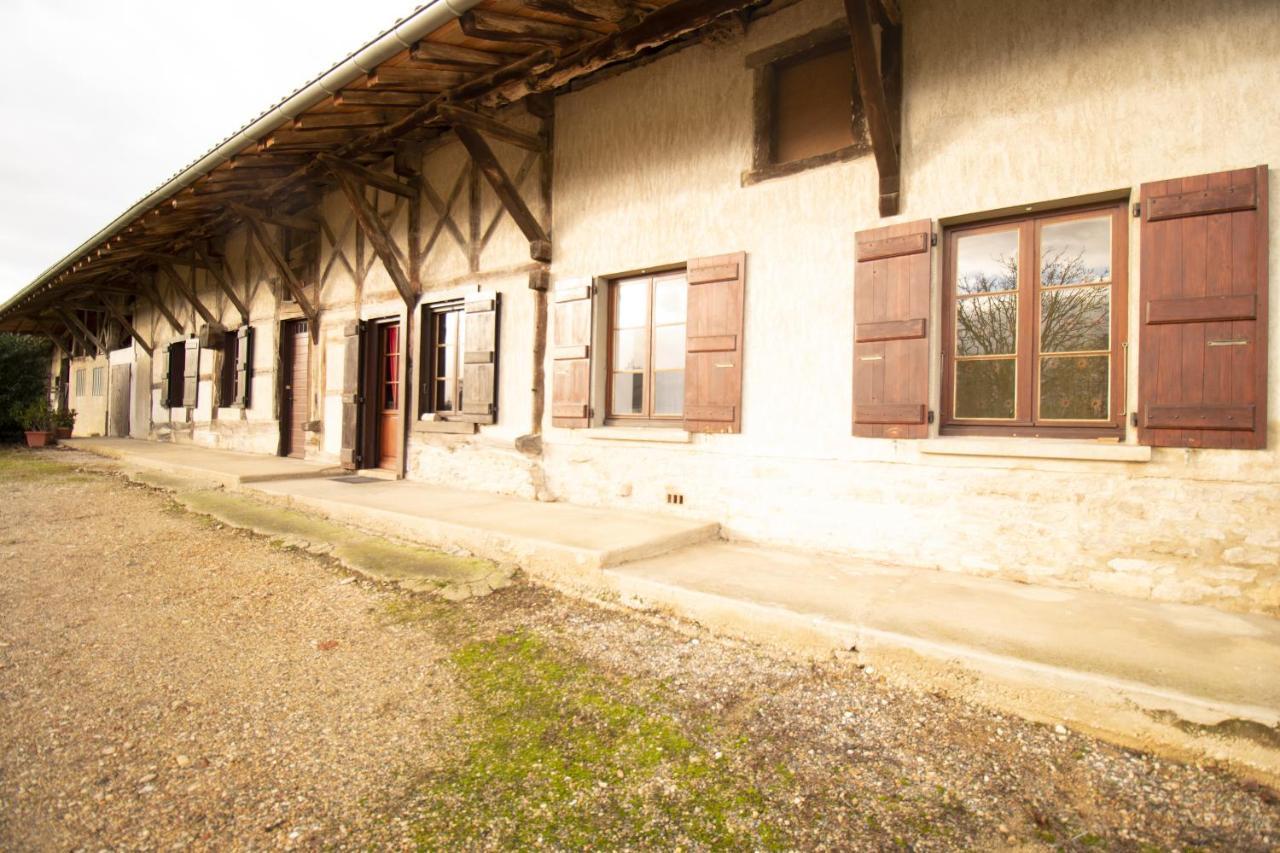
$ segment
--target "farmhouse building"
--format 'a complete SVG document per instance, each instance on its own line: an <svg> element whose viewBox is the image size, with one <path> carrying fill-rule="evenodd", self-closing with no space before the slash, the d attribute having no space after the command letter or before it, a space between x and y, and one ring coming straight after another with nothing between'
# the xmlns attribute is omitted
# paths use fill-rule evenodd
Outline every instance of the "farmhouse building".
<svg viewBox="0 0 1280 853"><path fill-rule="evenodd" d="M1280 422L1266 407L1280 373L1266 339L1277 327L1269 164L1280 160L1280 8L1271 0L994 0L434 0L236 133L122 215L0 307L0 329L49 336L57 345L51 376L60 404L78 410L76 431L296 457L466 489L714 520L732 538L856 555L905 565L1280 615Z"/></svg>

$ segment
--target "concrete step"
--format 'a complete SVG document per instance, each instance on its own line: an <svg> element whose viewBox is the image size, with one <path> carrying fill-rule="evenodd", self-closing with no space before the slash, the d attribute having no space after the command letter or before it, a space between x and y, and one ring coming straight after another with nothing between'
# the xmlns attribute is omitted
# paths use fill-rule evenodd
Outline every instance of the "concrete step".
<svg viewBox="0 0 1280 853"><path fill-rule="evenodd" d="M340 471L337 467L298 459L204 448L187 444L135 440L124 438L86 438L61 441L67 446L118 460L127 467L139 468L214 484L233 489L252 483L333 476Z"/></svg>
<svg viewBox="0 0 1280 853"><path fill-rule="evenodd" d="M596 587L632 606L674 612L717 632L768 645L822 654L847 653L906 684L953 693L1035 719L1066 724L1139 748L1161 749L1182 758L1223 760L1275 784L1280 776L1280 620L1259 615L1226 613L1212 608L1153 602L1089 591L1052 588L719 542L604 569Z"/></svg>
<svg viewBox="0 0 1280 853"><path fill-rule="evenodd" d="M534 501L405 481L364 480L346 483L337 478L279 480L246 484L245 488L295 507L307 509L358 527L438 547L460 547L476 555L502 562L513 562L535 575L587 578L603 569L713 539L719 535L719 524L663 516Z"/></svg>

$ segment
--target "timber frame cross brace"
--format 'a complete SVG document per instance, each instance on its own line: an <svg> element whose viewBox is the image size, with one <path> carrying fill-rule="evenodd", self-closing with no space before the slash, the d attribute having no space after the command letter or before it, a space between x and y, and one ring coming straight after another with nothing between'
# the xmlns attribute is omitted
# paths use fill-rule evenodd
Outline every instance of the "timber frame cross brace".
<svg viewBox="0 0 1280 853"><path fill-rule="evenodd" d="M141 347L149 356L153 356L153 346L144 338L140 334L119 308L107 297L99 297L100 302L109 314Z"/></svg>
<svg viewBox="0 0 1280 853"><path fill-rule="evenodd" d="M366 186L406 198L411 207L411 218L416 220L417 215L412 208L420 202L417 181L410 182L325 154L318 154L317 159L325 165L338 183L351 208L358 225L367 238L407 306L412 308L416 302L418 289L416 270L397 245L377 209L365 196L362 188Z"/></svg>
<svg viewBox="0 0 1280 853"><path fill-rule="evenodd" d="M293 296L295 301L307 319L313 339L317 340L319 331L316 311L307 297L305 288L276 245L267 231L265 225L271 219L241 204L231 204L231 209L244 220L254 240L276 270Z"/></svg>
<svg viewBox="0 0 1280 853"><path fill-rule="evenodd" d="M879 211L881 218L898 214L901 177L902 21L897 0L843 0L851 41L855 76L877 165L879 180ZM873 14L881 29L879 61L872 26Z"/></svg>

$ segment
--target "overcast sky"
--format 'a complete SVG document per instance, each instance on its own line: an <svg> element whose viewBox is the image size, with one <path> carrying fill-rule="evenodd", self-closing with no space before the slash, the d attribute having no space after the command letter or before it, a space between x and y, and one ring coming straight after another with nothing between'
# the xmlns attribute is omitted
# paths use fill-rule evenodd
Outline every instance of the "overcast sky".
<svg viewBox="0 0 1280 853"><path fill-rule="evenodd" d="M0 253L0 301L7 298L164 181L267 108L421 5L423 0L233 0L198 4L179 0L0 0Z"/></svg>

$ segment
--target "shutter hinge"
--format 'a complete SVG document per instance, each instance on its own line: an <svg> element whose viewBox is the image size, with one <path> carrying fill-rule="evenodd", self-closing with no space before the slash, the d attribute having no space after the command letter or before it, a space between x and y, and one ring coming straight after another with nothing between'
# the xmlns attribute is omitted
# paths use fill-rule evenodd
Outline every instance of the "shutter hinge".
<svg viewBox="0 0 1280 853"><path fill-rule="evenodd" d="M928 410L927 415L927 424L933 424L935 419L935 414L933 410Z"/></svg>
<svg viewBox="0 0 1280 853"><path fill-rule="evenodd" d="M1139 218L1141 214L1141 207L1140 203L1134 203L1132 206L1132 216L1135 218Z"/></svg>
<svg viewBox="0 0 1280 853"><path fill-rule="evenodd" d="M930 247L937 247L937 236L936 232L931 232L930 237Z"/></svg>

